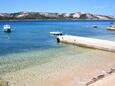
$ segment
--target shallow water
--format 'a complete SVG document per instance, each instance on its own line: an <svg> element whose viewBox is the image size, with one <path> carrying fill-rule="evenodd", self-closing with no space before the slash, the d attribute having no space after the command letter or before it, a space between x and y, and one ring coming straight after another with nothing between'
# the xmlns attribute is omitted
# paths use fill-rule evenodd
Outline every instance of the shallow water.
<svg viewBox="0 0 115 86"><path fill-rule="evenodd" d="M69 78L67 77L66 78L68 78L68 80L73 80L73 84L69 85L68 86L74 86L74 84L79 84L90 78L92 75L95 75L96 73L101 72L105 69L115 66L115 54L110 52L95 50L95 49L88 49L88 48L78 47L78 46L68 45L68 44L58 44L58 43L56 43L56 39L48 33L52 31L60 31L66 34L70 34L70 35L78 35L78 36L92 37L93 38L105 39L105 40L115 40L115 32L108 31L106 30L106 27L110 26L110 23L115 21L56 21L56 20L53 20L53 21L49 20L48 21L44 20L43 21L9 21L10 22L0 21L0 28L2 28L2 26L7 23L10 24L12 26L12 32L11 33L5 33L2 31L2 29L0 30L0 76L11 83L11 85L13 82L12 81L19 82L17 86L23 86L24 84L23 83L28 83L24 79L27 77L29 77L31 81L31 78L36 78L34 76L31 76L31 78L28 76L29 72L28 73L26 69L32 73L32 75L36 74L37 75L37 84L41 86L47 86L49 84L49 86L56 86L54 85L55 82L60 83L64 79L64 76L63 73L65 74L66 77L66 72L68 75L70 74ZM98 26L98 28L93 28L92 25L97 25ZM21 80L24 80L24 82L23 82L21 85L19 84ZM17 71L19 71L19 76L14 73L17 73ZM53 73L58 77L53 77ZM26 77L22 79L21 77L25 75ZM22 70L24 70L25 72L24 75L23 74ZM64 86L61 84L60 85L57 85L57 86ZM47 82L45 80L46 78L48 79ZM46 82L46 84L43 84L44 82ZM73 77L73 78L70 78L70 76ZM37 66L37 69L36 69L36 66ZM51 76L51 77L48 77L48 76ZM60 80L60 77L61 77L61 80ZM28 68L30 68L29 70ZM31 69L32 67L33 69ZM33 72L32 70L34 70ZM68 74L68 72L70 73ZM76 76L78 77L76 78ZM43 79L41 80L41 78ZM76 82L78 80L78 82ZM52 82L52 84L50 82ZM15 86L14 84L13 86ZM29 86L28 84L27 86ZM67 81L70 82L70 81ZM43 83L40 83L43 82ZM67 86L67 85L64 85ZM26 74L27 73L27 75Z"/></svg>
<svg viewBox="0 0 115 86"><path fill-rule="evenodd" d="M44 51L45 53L49 53L50 55L42 53L41 55L39 52L30 52L26 54L26 56L22 53L19 54L19 58L17 61L17 57L18 57L16 54L16 59L12 59L10 62L11 66L10 65L9 65L6 67L10 69L6 69L7 73L2 75L1 78L9 82L10 86L37 86L35 85L42 86L85 86L84 83L91 79L93 77L97 76L97 75L105 73L104 71L108 70L115 67L115 55L114 53L96 50L89 49L85 49L80 47L74 46L68 46L70 47L61 48L51 51L53 50ZM57 52L58 53L53 53L53 52ZM15 72L11 71L14 70ZM15 57L15 55L12 56ZM18 64L19 62L19 66ZM12 64L13 66L12 68ZM16 69L17 67L17 71ZM23 71L22 69L23 67ZM41 56L43 57L40 57ZM13 61L13 64L12 63Z"/></svg>

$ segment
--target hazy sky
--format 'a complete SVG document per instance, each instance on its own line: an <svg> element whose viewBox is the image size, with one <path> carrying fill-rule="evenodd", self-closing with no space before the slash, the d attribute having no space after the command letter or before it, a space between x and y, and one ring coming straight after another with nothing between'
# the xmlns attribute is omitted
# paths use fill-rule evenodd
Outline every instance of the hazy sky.
<svg viewBox="0 0 115 86"><path fill-rule="evenodd" d="M46 12L87 12L97 14L115 15L115 0L0 0L0 12L11 12L26 11L31 11Z"/></svg>

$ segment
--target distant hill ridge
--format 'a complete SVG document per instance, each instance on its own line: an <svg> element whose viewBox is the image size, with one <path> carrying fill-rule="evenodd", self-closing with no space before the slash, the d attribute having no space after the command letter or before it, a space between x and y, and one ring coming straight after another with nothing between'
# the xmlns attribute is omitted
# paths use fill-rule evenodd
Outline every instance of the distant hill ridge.
<svg viewBox="0 0 115 86"><path fill-rule="evenodd" d="M58 13L44 12L18 12L14 13L0 13L0 20L18 20L33 19L77 19L75 20L79 19L83 19L88 20L86 19L91 20L106 20L115 19L115 16L100 15L93 14L89 13L78 12L72 13Z"/></svg>

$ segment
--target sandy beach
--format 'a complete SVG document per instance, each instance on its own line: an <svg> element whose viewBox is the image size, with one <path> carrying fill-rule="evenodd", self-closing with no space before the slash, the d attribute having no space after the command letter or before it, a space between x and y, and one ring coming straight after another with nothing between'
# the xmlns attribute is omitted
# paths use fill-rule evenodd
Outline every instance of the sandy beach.
<svg viewBox="0 0 115 86"><path fill-rule="evenodd" d="M2 76L2 79L6 80L9 84L9 86L43 86L85 86L86 82L92 78L93 76L97 76L97 75L105 73L106 70L110 69L110 68L115 66L113 63L114 63L115 56L114 53L106 52L106 53L102 51L95 51L91 50L93 51L82 53L84 54L69 56L69 53L66 57L64 56L60 56L60 57L55 59L50 62L44 64L32 66L28 68L24 69L23 69L19 71L8 73L7 74ZM81 60L80 62L78 59L79 57ZM85 58L87 59L82 59ZM89 56L90 54L90 58ZM89 57L86 57L87 56ZM90 60L87 60L88 59Z"/></svg>
<svg viewBox="0 0 115 86"><path fill-rule="evenodd" d="M115 80L114 82L115 78L115 73L114 73L110 75L109 75L106 77L98 81L97 81L94 83L88 86L115 86Z"/></svg>

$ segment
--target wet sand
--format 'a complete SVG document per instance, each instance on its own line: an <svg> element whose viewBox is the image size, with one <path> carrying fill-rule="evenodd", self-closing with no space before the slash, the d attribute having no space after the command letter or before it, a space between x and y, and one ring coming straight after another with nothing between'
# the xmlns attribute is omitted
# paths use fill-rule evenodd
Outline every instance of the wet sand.
<svg viewBox="0 0 115 86"><path fill-rule="evenodd" d="M91 79L91 78L100 74L106 73L105 72L105 71L113 67L115 67L115 54L110 52L103 51L97 50L90 50L90 51L82 53L82 54L69 55L69 54L63 56L63 55L58 58L53 59L52 61L44 64L32 66L25 69L23 69L19 71L8 73L2 76L3 79L9 82L9 86L85 86L86 82Z"/></svg>
<svg viewBox="0 0 115 86"><path fill-rule="evenodd" d="M88 86L115 86L115 80L114 82L115 78L115 73L114 73L110 75L109 75L106 77L98 81L97 81L94 83Z"/></svg>

